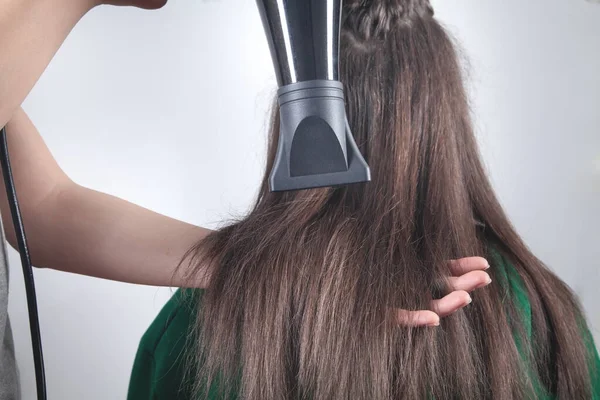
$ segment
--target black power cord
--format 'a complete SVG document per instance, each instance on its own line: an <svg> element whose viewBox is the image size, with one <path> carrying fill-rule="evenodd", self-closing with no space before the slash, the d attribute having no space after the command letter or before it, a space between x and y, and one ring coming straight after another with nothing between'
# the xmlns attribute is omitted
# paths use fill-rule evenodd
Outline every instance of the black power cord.
<svg viewBox="0 0 600 400"><path fill-rule="evenodd" d="M0 164L2 168L3 176L15 231L20 255L24 278L29 316L29 321L33 352L36 378L37 396L38 400L47 400L44 364L36 296L33 271L24 228L17 197L9 158L6 129L2 127L0 135Z"/></svg>

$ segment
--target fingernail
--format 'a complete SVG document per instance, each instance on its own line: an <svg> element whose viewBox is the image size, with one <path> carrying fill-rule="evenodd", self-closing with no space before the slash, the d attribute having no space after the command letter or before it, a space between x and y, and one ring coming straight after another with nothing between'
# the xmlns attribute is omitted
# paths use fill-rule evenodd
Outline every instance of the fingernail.
<svg viewBox="0 0 600 400"><path fill-rule="evenodd" d="M439 326L440 324L440 322L438 321L437 322L427 325L431 327Z"/></svg>
<svg viewBox="0 0 600 400"><path fill-rule="evenodd" d="M489 262L484 269L485 270L489 269L490 267Z"/></svg>
<svg viewBox="0 0 600 400"><path fill-rule="evenodd" d="M477 288L474 289L479 289L487 286L491 283L491 279L488 278L485 282L482 283L475 287Z"/></svg>
<svg viewBox="0 0 600 400"><path fill-rule="evenodd" d="M470 295L468 298L467 304L468 304L472 303L472 299Z"/></svg>

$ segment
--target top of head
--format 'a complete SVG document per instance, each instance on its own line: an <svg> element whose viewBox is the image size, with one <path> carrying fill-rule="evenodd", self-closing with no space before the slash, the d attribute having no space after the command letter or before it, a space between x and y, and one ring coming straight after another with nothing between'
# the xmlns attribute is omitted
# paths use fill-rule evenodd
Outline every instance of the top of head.
<svg viewBox="0 0 600 400"><path fill-rule="evenodd" d="M359 35L364 40L383 39L388 32L396 25L411 25L416 19L423 18L433 17L434 12L429 0L344 0L344 27Z"/></svg>

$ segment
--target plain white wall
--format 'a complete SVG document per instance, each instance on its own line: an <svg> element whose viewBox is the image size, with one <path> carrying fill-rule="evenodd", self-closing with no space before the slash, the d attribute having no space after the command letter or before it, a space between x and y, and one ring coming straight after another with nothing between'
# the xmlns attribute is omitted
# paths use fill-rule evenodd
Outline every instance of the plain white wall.
<svg viewBox="0 0 600 400"><path fill-rule="evenodd" d="M270 57L254 2L250 0L174 1L158 12L102 7L91 12L73 32L24 104L61 166L79 183L126 199L165 214L209 227L231 214L245 211L256 191L263 167L266 113L276 86ZM470 85L481 144L495 187L515 225L538 256L548 263L578 292L595 327L600 327L599 290L600 148L600 6L581 0L510 0L501 2L489 0L434 1L438 16L460 41L470 62ZM130 370L139 338L173 291L123 284L42 270L36 273L50 399L77 400L125 399ZM10 309L22 378L25 400L34 399L35 388L22 279L17 254L12 251Z"/></svg>

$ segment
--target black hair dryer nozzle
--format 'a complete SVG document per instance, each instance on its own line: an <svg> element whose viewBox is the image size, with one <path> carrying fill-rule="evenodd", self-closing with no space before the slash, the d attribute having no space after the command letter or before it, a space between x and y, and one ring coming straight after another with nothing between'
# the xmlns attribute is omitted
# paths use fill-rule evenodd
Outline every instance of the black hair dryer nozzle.
<svg viewBox="0 0 600 400"><path fill-rule="evenodd" d="M278 150L269 183L272 192L351 184L370 180L370 170L356 145L348 124L344 103L344 93L338 69L341 10L341 0L257 0L258 6L269 43L279 85L280 131Z"/></svg>

